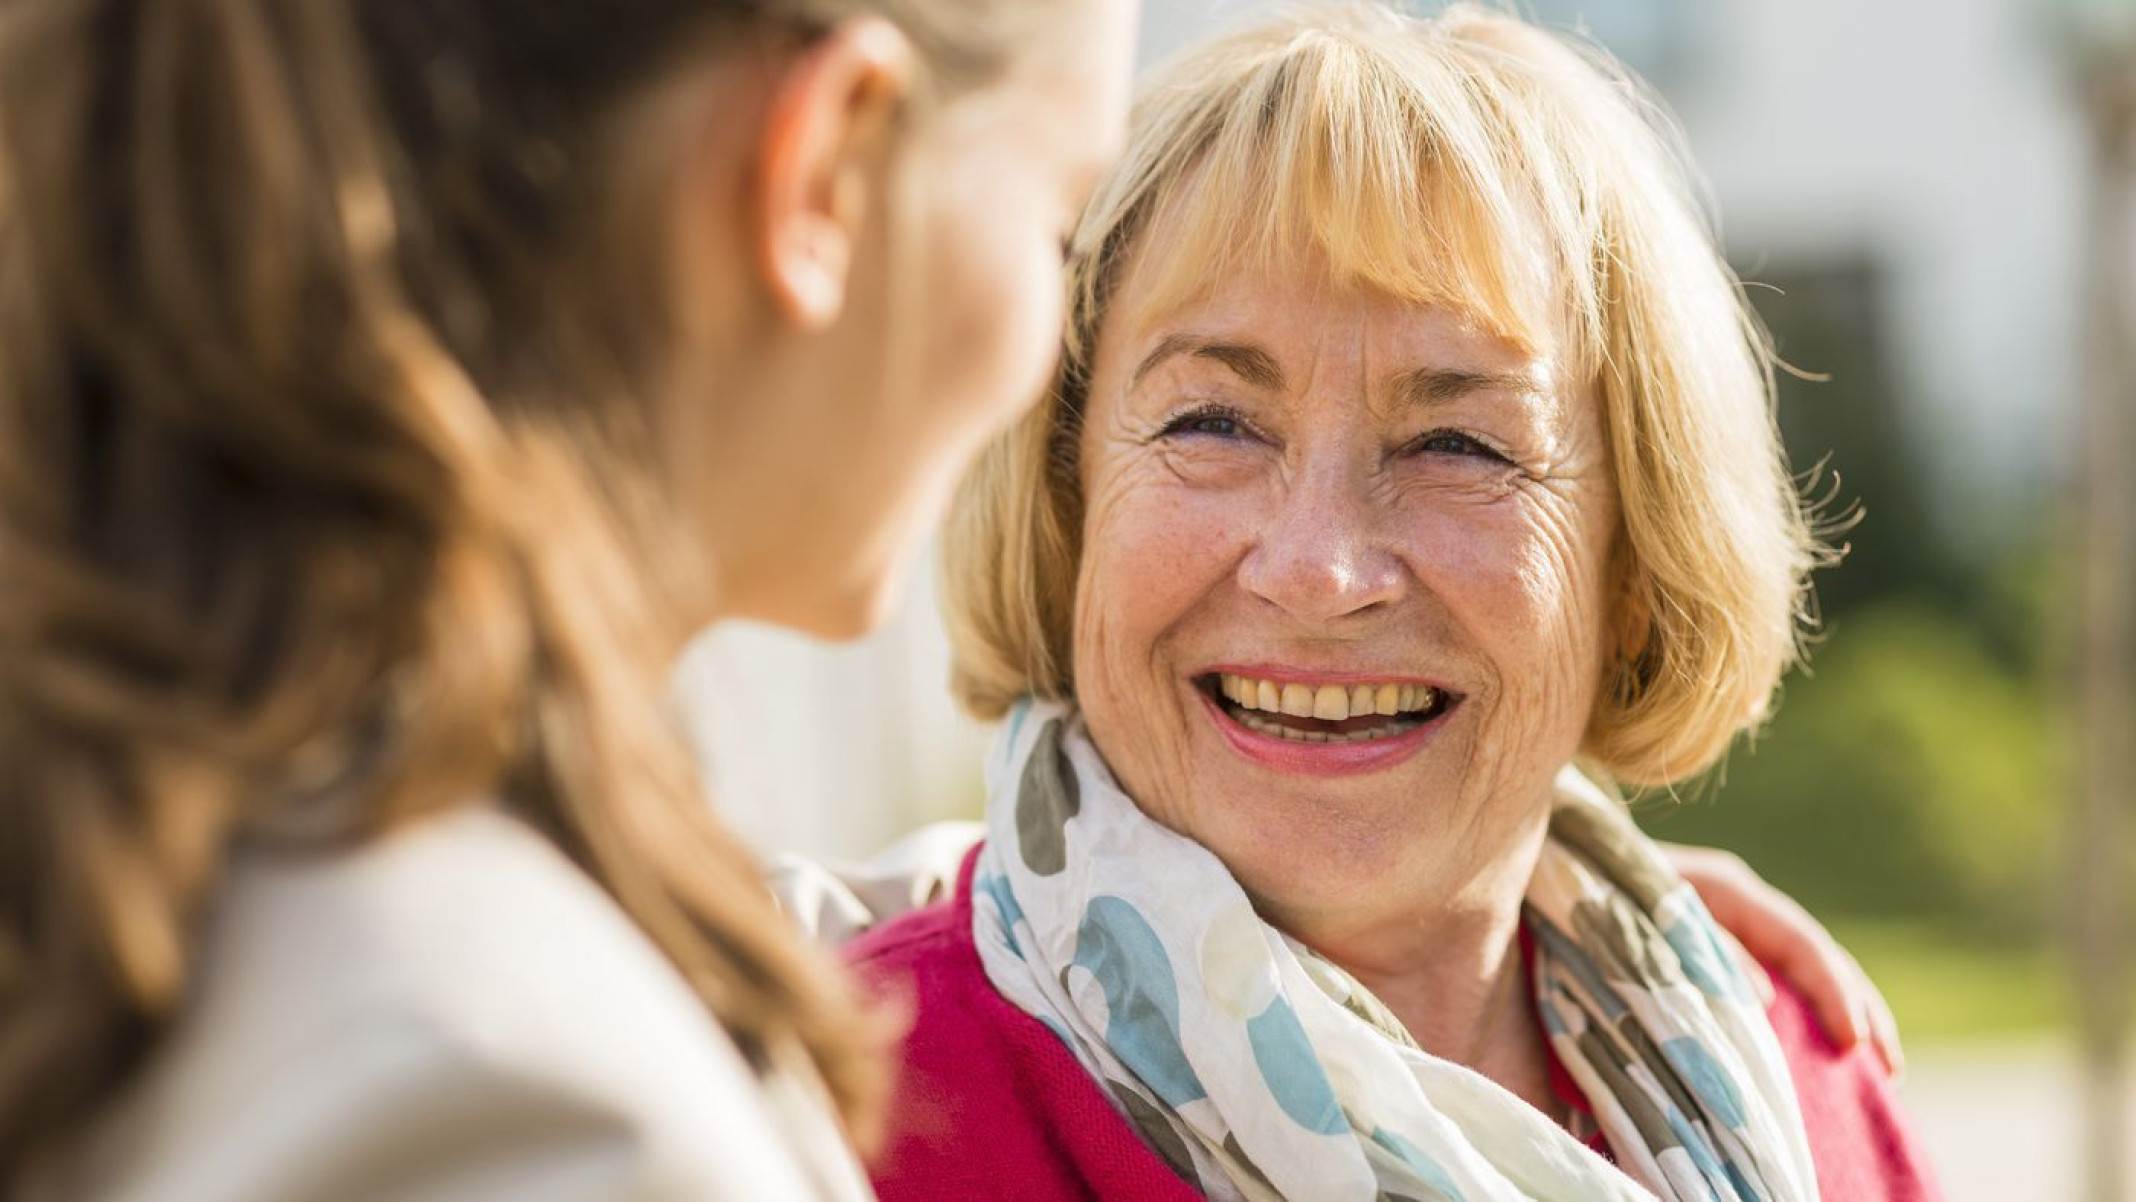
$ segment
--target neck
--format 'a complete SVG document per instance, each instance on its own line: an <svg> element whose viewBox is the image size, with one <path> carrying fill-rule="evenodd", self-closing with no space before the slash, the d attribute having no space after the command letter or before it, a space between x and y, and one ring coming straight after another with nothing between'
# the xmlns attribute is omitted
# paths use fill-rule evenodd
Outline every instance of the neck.
<svg viewBox="0 0 2136 1202"><path fill-rule="evenodd" d="M1518 948L1521 905L1547 830L1546 817L1516 839L1515 853L1498 857L1436 903L1410 907L1398 917L1317 939L1302 933L1300 939L1347 971L1384 1003L1425 1052L1475 1069L1555 1117L1561 1110L1549 1088L1545 1047L1532 1008L1528 975Z"/></svg>

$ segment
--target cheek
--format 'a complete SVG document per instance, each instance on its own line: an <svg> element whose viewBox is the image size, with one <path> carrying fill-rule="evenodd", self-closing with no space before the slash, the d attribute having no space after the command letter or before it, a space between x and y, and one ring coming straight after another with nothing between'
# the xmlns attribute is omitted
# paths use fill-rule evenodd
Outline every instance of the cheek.
<svg viewBox="0 0 2136 1202"><path fill-rule="evenodd" d="M1044 209L1029 198L1027 188L1000 185L963 190L944 208L934 236L940 265L931 294L909 298L936 326L931 358L937 398L959 400L966 415L984 417L991 428L1004 422L1041 394L1056 360L1061 338L1063 284L1057 241L1050 233Z"/></svg>
<svg viewBox="0 0 2136 1202"><path fill-rule="evenodd" d="M1149 478L1157 473L1133 470L1089 481L1082 560L1074 617L1073 666L1079 697L1096 726L1107 713L1140 715L1139 722L1176 710L1181 675L1200 666L1170 658L1170 636L1197 621L1237 560L1236 521L1205 498Z"/></svg>
<svg viewBox="0 0 2136 1202"><path fill-rule="evenodd" d="M1163 632L1187 616L1221 570L1211 532L1195 520L1191 509L1168 505L1154 491L1102 486L1090 499L1085 523L1082 579L1078 594L1078 660L1089 652L1093 668L1117 670L1125 658L1146 662Z"/></svg>
<svg viewBox="0 0 2136 1202"><path fill-rule="evenodd" d="M1072 669L1077 697L1096 742L1124 788L1147 814L1176 830L1197 832L1193 728L1200 704L1184 686L1182 677L1202 665L1184 660L1178 633L1209 628L1220 618L1211 610L1236 559L1235 521L1203 498L1173 485L1160 469L1123 472L1109 481L1088 479L1083 550L1073 621Z"/></svg>
<svg viewBox="0 0 2136 1202"><path fill-rule="evenodd" d="M1581 726L1592 703L1602 640L1606 538L1598 515L1571 499L1514 497L1484 510L1451 515L1431 532L1417 558L1429 587L1443 602L1487 667L1504 708L1526 722L1568 728Z"/></svg>

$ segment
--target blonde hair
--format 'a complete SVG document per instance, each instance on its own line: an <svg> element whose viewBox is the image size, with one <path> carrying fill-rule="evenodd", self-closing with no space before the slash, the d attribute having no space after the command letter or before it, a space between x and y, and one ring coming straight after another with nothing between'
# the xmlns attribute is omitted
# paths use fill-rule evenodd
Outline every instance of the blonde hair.
<svg viewBox="0 0 2136 1202"><path fill-rule="evenodd" d="M1583 755L1628 785L1662 785L1704 770L1765 713L1807 621L1807 575L1824 557L1776 437L1769 347L1701 212L1675 129L1630 76L1602 55L1516 19L1463 4L1422 19L1371 3L1301 7L1193 48L1155 73L1137 106L1127 153L1085 214L1071 245L1071 308L1063 368L1053 396L989 448L962 486L946 533L944 587L959 700L988 719L1025 694L1068 700L1073 692L1070 634L1081 519L1076 447L1094 340L1130 261L1149 311L1161 311L1232 273L1322 255L1337 279L1423 304L1454 307L1518 346L1569 344L1569 361L1598 391L1623 513L1619 550L1621 651L1589 723Z"/></svg>
<svg viewBox="0 0 2136 1202"><path fill-rule="evenodd" d="M757 1064L814 1062L858 1136L876 1114L887 1029L852 1000L842 974L775 911L753 857L717 823L664 706L667 661L706 583L665 531L647 395L631 386L670 325L645 301L661 252L633 234L618 129L682 66L744 39L773 51L805 42L850 13L881 12L912 36L938 99L998 75L1029 6L1009 0L566 0L388 4L336 0L48 0L0 12L0 1189L121 1089L176 1013L196 964L196 930L241 842L360 839L425 813L493 796L544 833L615 897Z"/></svg>

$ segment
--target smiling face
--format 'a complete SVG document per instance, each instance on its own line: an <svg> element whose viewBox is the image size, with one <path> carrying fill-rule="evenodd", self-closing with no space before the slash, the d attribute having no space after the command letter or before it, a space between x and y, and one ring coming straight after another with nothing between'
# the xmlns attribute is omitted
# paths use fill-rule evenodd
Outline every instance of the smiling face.
<svg viewBox="0 0 2136 1202"><path fill-rule="evenodd" d="M1343 287L1312 266L1288 273L1228 279L1184 307L1138 312L1138 273L1130 270L1097 336L1079 451L1085 520L1073 634L1075 688L1093 735L1127 792L1156 819L1212 849L1280 926L1335 938L1462 896L1496 874L1525 872L1545 824L1553 775L1577 750L1597 693L1608 635L1609 569L1618 511L1594 389L1569 380L1548 349L1525 351L1445 311Z"/></svg>

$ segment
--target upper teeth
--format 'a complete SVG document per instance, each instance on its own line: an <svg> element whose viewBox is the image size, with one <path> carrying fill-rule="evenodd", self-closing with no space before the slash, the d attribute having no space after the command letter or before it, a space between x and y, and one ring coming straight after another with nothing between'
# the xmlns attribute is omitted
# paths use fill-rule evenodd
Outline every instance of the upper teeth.
<svg viewBox="0 0 2136 1202"><path fill-rule="evenodd" d="M1392 715L1431 709L1438 701L1437 691L1427 686L1395 683L1315 686L1294 682L1282 684L1227 674L1219 675L1221 695L1246 709L1333 721L1366 715Z"/></svg>

